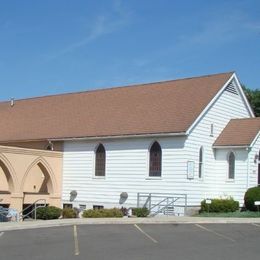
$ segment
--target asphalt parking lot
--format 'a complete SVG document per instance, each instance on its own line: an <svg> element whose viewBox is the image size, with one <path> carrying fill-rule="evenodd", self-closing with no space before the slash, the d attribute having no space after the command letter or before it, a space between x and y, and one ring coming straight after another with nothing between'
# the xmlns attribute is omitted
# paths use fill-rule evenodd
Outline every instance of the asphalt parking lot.
<svg viewBox="0 0 260 260"><path fill-rule="evenodd" d="M103 259L110 260L124 259L128 260L139 259L176 259L180 260L199 259L222 259L235 260L246 259L259 259L260 251L260 224L139 224L137 225L85 225L47 228L27 230L0 232L0 260L12 260L45 259L51 260L87 259L96 260Z"/></svg>

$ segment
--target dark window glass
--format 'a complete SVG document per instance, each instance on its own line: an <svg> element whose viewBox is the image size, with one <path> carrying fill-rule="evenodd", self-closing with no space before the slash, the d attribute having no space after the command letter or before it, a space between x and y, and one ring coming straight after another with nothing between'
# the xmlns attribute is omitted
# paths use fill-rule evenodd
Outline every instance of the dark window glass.
<svg viewBox="0 0 260 260"><path fill-rule="evenodd" d="M101 143L96 150L95 167L95 176L105 176L105 170L106 156L105 149L103 145Z"/></svg>
<svg viewBox="0 0 260 260"><path fill-rule="evenodd" d="M93 210L97 210L104 209L104 206L102 205L93 205Z"/></svg>
<svg viewBox="0 0 260 260"><path fill-rule="evenodd" d="M235 175L235 156L233 152L230 152L230 153L228 157L229 170L228 175L229 179L234 179Z"/></svg>
<svg viewBox="0 0 260 260"><path fill-rule="evenodd" d="M154 142L150 149L150 161L149 172L149 176L154 177L160 177L161 175L161 167L162 155L161 148L158 142Z"/></svg>
<svg viewBox="0 0 260 260"><path fill-rule="evenodd" d="M63 208L65 209L66 208L73 208L73 205L68 203L67 204L63 204Z"/></svg>
<svg viewBox="0 0 260 260"><path fill-rule="evenodd" d="M199 178L202 178L203 164L203 147L201 147L199 151Z"/></svg>

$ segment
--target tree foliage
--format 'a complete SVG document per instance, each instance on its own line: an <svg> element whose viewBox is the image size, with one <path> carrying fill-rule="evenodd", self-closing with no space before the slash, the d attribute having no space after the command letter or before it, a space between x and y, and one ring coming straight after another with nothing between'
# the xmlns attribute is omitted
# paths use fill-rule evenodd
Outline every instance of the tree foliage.
<svg viewBox="0 0 260 260"><path fill-rule="evenodd" d="M260 115L260 90L258 89L253 90L246 87L247 86L242 86L245 94L254 112L255 116L259 117Z"/></svg>

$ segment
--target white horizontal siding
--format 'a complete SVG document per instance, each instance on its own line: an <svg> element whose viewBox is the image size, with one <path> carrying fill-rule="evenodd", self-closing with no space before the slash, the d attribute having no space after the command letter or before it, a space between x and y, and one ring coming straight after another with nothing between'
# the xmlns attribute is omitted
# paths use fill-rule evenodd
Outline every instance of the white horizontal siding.
<svg viewBox="0 0 260 260"><path fill-rule="evenodd" d="M260 157L259 159L255 161L255 156L258 155L259 155L260 147L260 136L259 136L253 146L250 152L249 157L249 187L252 187L257 186L258 182L258 163L260 163Z"/></svg>
<svg viewBox="0 0 260 260"><path fill-rule="evenodd" d="M236 185L226 182L226 158L222 165L216 159L217 155L212 147L216 139L230 120L233 118L243 118L250 117L249 112L245 106L243 101L240 95L235 95L225 90L218 99L212 106L204 117L200 120L187 139L185 148L189 151L189 159L196 161L196 179L201 189L201 198L213 197L217 197L226 195L230 195L237 199L242 203L242 196L239 187L243 186L242 193L244 192L245 179L243 176L240 183L238 179L242 176L236 174ZM202 145L204 149L204 171L202 181L198 177L198 170L199 150ZM210 136L211 124L213 124L214 128L213 136ZM245 167L245 162L238 163L238 167ZM246 175L246 171L242 173ZM233 191L237 189L237 193Z"/></svg>
<svg viewBox="0 0 260 260"><path fill-rule="evenodd" d="M248 153L247 149L236 149L232 150L235 155L235 176L234 180L228 180L228 162L227 157L231 150L229 149L218 149L216 152L216 170L217 168L215 179L215 184L216 196L231 196L235 199L239 201L242 206L243 203L244 194L248 187L247 163Z"/></svg>
<svg viewBox="0 0 260 260"><path fill-rule="evenodd" d="M77 201L82 203L105 204L111 203L118 206L120 192L127 192L129 196L127 201L127 205L135 206L137 202L136 200L138 192L150 192L155 193L159 192L170 193L186 193L192 188L188 186L190 182L186 177L186 157L183 147L185 138L176 137L174 138L162 138L158 139L162 149L162 179L149 179L148 172L149 164L148 166L149 157L148 150L151 144L155 140L150 138L144 139L126 140L103 142L106 150L106 174L105 178L95 178L94 173L94 150L97 144L82 141L78 142L65 142L64 147L63 201L69 201L69 194L71 190L77 190L78 194Z"/></svg>
<svg viewBox="0 0 260 260"><path fill-rule="evenodd" d="M94 151L99 142L75 141L68 141L64 142L63 193L62 197L64 202L69 202L70 192L77 189L78 195L74 203L77 204L84 204L88 207L92 207L92 205L103 205L107 207L118 206L121 192L127 192L129 197L123 206L128 207L137 205L137 192L160 193L180 193L188 195L188 205L199 205L201 200L206 197L210 197L225 193L236 196L238 189L245 189L238 183L244 183L244 177L241 172L236 175L236 182L237 186L225 182L225 166L219 163L220 170L217 170L212 145L219 134L231 118L235 118L248 117L249 115L239 96L224 92L207 113L200 121L193 130L188 138L180 137L159 138L156 140L160 143L162 150L162 179L152 179L148 178L149 163L149 155L148 151L150 146L155 140L151 138L124 139L102 142L106 150L106 174L105 178L94 178ZM202 181L198 179L198 163L199 149L202 144L204 147L204 173ZM195 160L195 178L192 180L187 180L187 160ZM210 138L210 124L214 122L214 136Z"/></svg>

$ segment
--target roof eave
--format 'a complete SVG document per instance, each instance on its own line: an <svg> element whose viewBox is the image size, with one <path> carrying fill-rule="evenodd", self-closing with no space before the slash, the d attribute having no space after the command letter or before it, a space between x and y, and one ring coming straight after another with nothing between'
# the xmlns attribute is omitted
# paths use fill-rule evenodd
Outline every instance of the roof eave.
<svg viewBox="0 0 260 260"><path fill-rule="evenodd" d="M174 133L160 133L142 134L135 134L111 136L101 136L83 137L75 137L57 138L50 138L47 140L52 141L64 141L83 140L95 140L114 139L120 139L137 138L156 137L166 137L181 136L185 136L187 135L186 132L178 132Z"/></svg>
<svg viewBox="0 0 260 260"><path fill-rule="evenodd" d="M257 140L260 135L260 131L258 131L258 132L253 140L250 145L250 147L254 147L253 146Z"/></svg>
<svg viewBox="0 0 260 260"><path fill-rule="evenodd" d="M212 147L215 149L227 149L231 148L234 149L245 148L245 149L250 147L250 145L213 145Z"/></svg>
<svg viewBox="0 0 260 260"><path fill-rule="evenodd" d="M215 102L219 97L228 85L235 76L235 74L234 72L222 87L217 93L214 97L208 104L196 119L191 125L186 132L187 135L189 135L192 130L197 124L209 109Z"/></svg>
<svg viewBox="0 0 260 260"><path fill-rule="evenodd" d="M234 72L223 86L218 92L215 96L210 102L204 109L194 122L192 124L186 132L187 135L189 135L192 130L201 119L203 116L214 103L219 97L228 85L233 79L236 81L239 91L244 101L245 105L246 106L251 117L254 118L255 116L253 111L247 99L246 95L245 95L239 80L235 72Z"/></svg>

